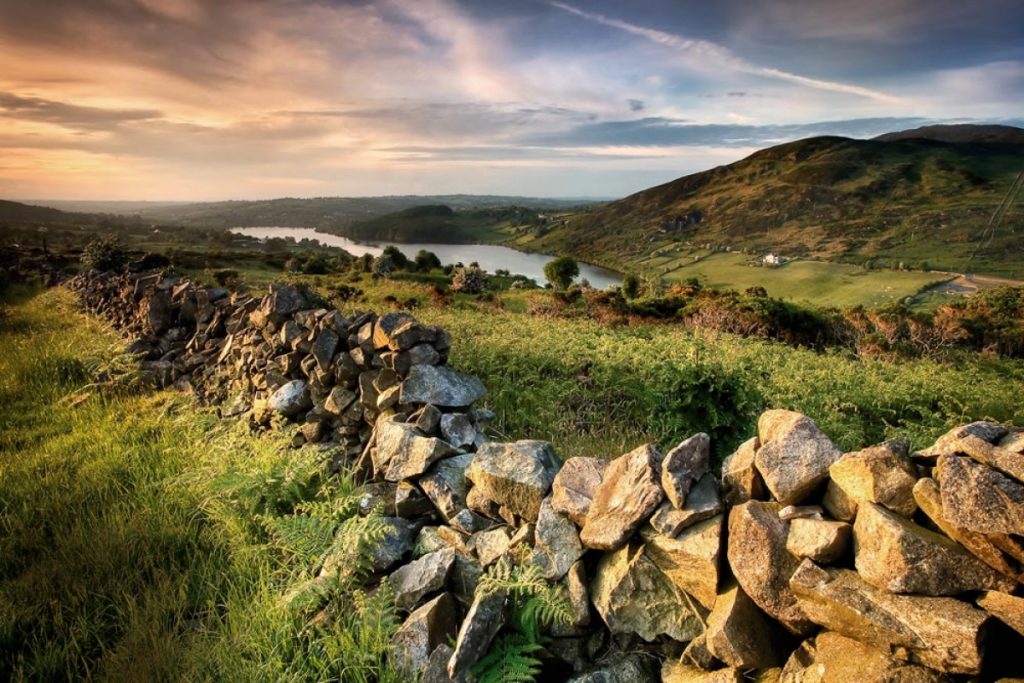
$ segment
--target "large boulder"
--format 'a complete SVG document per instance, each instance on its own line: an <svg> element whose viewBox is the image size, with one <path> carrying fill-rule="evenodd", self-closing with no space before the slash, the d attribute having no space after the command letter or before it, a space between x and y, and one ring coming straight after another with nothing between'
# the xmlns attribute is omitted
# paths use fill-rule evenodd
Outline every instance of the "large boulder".
<svg viewBox="0 0 1024 683"><path fill-rule="evenodd" d="M434 505L440 514L447 520L452 518L460 511L466 508L466 499L470 484L466 477L466 471L474 458L474 454L465 454L446 458L436 462L418 482L419 486Z"/></svg>
<svg viewBox="0 0 1024 683"><path fill-rule="evenodd" d="M292 380L282 385L269 397L268 404L270 408L286 417L295 417L311 409L313 404L307 382L303 380Z"/></svg>
<svg viewBox="0 0 1024 683"><path fill-rule="evenodd" d="M776 503L749 501L730 510L728 526L727 557L736 579L747 595L766 613L780 622L793 634L807 635L814 627L799 606L796 596L789 586L790 578L800 562L786 550L789 524L778 517L780 506Z"/></svg>
<svg viewBox="0 0 1024 683"><path fill-rule="evenodd" d="M939 482L944 516L957 527L986 534L1011 534L1024 535L1024 486L1001 473L966 457L953 455L942 455L938 459L935 475Z"/></svg>
<svg viewBox="0 0 1024 683"><path fill-rule="evenodd" d="M590 588L591 601L611 632L615 634L635 634L650 642L660 635L666 635L680 642L687 642L701 633L703 616L689 611L686 598L645 553L644 545L631 544L602 555Z"/></svg>
<svg viewBox="0 0 1024 683"><path fill-rule="evenodd" d="M940 489L936 481L930 478L922 478L917 481L914 488L915 499L920 509L943 533L963 546L976 557L1004 575L1019 582L1023 579L1019 566L1012 558L1008 558L988 535L959 528L948 521L943 512Z"/></svg>
<svg viewBox="0 0 1024 683"><path fill-rule="evenodd" d="M569 518L553 510L550 496L542 502L535 529L535 537L532 563L539 567L543 575L550 581L556 581L562 578L570 568L583 554L584 550L579 540L577 528Z"/></svg>
<svg viewBox="0 0 1024 683"><path fill-rule="evenodd" d="M901 660L920 664L948 673L979 674L982 667L982 649L983 627L989 616L984 612L954 598L894 595L870 585L852 571L841 569L824 569L806 559L790 579L790 586L798 597L802 611L813 622L833 631L891 653Z"/></svg>
<svg viewBox="0 0 1024 683"><path fill-rule="evenodd" d="M505 508L512 513L531 522L536 522L540 509L541 503L548 493L559 468L559 462L549 442L526 440L511 443L488 443L481 446L466 472L466 476L473 484L474 495L483 500Z"/></svg>
<svg viewBox="0 0 1024 683"><path fill-rule="evenodd" d="M891 441L863 450L845 454L828 468L831 480L854 504L865 501L879 504L905 517L911 517L917 509L912 492L917 477L914 466L907 454L905 442Z"/></svg>
<svg viewBox="0 0 1024 683"><path fill-rule="evenodd" d="M952 595L974 590L1012 590L1015 584L973 556L957 543L942 535L923 528L875 503L861 503L854 526L855 566L863 579L874 586L895 593L906 593L935 596Z"/></svg>
<svg viewBox="0 0 1024 683"><path fill-rule="evenodd" d="M660 482L660 454L649 444L637 448L611 462L605 471L603 479L595 495L580 535L581 540L585 547L603 550L612 550L622 547L638 528L650 517L665 497Z"/></svg>
<svg viewBox="0 0 1024 683"><path fill-rule="evenodd" d="M842 454L809 417L799 413L783 410L769 410L762 414L758 423L759 437L762 445L755 454L755 464L769 490L776 500L784 505L796 504L803 500L828 478L830 467Z"/></svg>
<svg viewBox="0 0 1024 683"><path fill-rule="evenodd" d="M457 681L464 681L471 667L486 654L491 642L504 623L507 595L505 591L500 590L486 595L476 595L459 630L453 653L449 660L447 669L451 678Z"/></svg>
<svg viewBox="0 0 1024 683"><path fill-rule="evenodd" d="M376 437L376 448L373 452L374 467L386 480L395 482L416 477L425 473L433 463L458 452L447 443L434 437L423 437L415 427L409 424L388 419L382 419L377 422Z"/></svg>
<svg viewBox="0 0 1024 683"><path fill-rule="evenodd" d="M668 499L675 508L680 509L684 507L687 496L692 486L706 474L709 468L710 438L706 433L698 433L685 440L667 453L662 461L662 486Z"/></svg>
<svg viewBox="0 0 1024 683"><path fill-rule="evenodd" d="M705 637L708 649L713 656L730 666L745 669L769 668L780 664L778 653L781 648L774 637L771 625L759 608L742 590L737 584L733 583L718 595L708 619Z"/></svg>
<svg viewBox="0 0 1024 683"><path fill-rule="evenodd" d="M392 638L393 650L395 661L399 668L412 674L422 671L427 667L429 658L436 648L446 644L455 634L458 626L456 602L450 593L444 593L412 612Z"/></svg>
<svg viewBox="0 0 1024 683"><path fill-rule="evenodd" d="M398 609L411 610L417 606L424 597L444 587L454 565L456 551L450 547L425 555L401 567L390 575L390 580L395 592L395 602Z"/></svg>
<svg viewBox="0 0 1024 683"><path fill-rule="evenodd" d="M461 408L468 406L486 396L486 391L481 381L476 377L457 372L445 366L423 365L415 365L410 368L408 376L403 380L399 401L403 404L431 404L438 407Z"/></svg>
<svg viewBox="0 0 1024 683"><path fill-rule="evenodd" d="M994 445L974 435L967 435L957 443L958 451L967 455L977 462L992 468L1012 478L1018 482L1024 482L1024 456L1017 452Z"/></svg>
<svg viewBox="0 0 1024 683"><path fill-rule="evenodd" d="M740 445L736 451L725 458L722 464L722 489L725 502L729 505L737 505L750 500L762 500L766 498L765 483L755 464L756 453L760 446L760 440L756 436Z"/></svg>
<svg viewBox="0 0 1024 683"><path fill-rule="evenodd" d="M724 518L720 515L685 529L677 538L656 533L649 527L644 529L643 536L646 543L646 554L663 573L680 589L691 595L710 610L715 603L720 575L721 555L724 530Z"/></svg>
<svg viewBox="0 0 1024 683"><path fill-rule="evenodd" d="M697 523L718 515L724 510L719 494L717 477L712 473L706 473L689 492L683 508L678 509L668 500L662 502L650 519L650 523L658 532L668 536L675 537L685 529Z"/></svg>
<svg viewBox="0 0 1024 683"><path fill-rule="evenodd" d="M826 631L819 634L812 640L807 641L794 651L782 671L781 680L796 683L946 683L949 679L936 671L901 661L887 653L855 640L836 633Z"/></svg>
<svg viewBox="0 0 1024 683"><path fill-rule="evenodd" d="M555 511L567 515L577 526L583 527L595 494L602 481L604 473L608 465L608 461L597 458L585 457L574 457L566 460L554 480L552 487L552 506Z"/></svg>

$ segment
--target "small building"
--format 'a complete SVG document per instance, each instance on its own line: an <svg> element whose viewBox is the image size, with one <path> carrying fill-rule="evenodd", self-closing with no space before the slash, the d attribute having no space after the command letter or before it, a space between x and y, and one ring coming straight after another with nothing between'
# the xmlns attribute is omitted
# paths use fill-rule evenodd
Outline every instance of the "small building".
<svg viewBox="0 0 1024 683"><path fill-rule="evenodd" d="M774 253L769 253L762 258L762 264L769 266L780 266L784 264L786 260L785 257Z"/></svg>

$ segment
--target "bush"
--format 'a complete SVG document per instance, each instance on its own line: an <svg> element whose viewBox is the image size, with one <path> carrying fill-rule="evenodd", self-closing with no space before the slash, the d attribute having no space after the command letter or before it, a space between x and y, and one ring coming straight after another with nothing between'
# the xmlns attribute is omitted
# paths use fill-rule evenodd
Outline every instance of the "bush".
<svg viewBox="0 0 1024 683"><path fill-rule="evenodd" d="M415 265L417 270L423 272L428 272L434 269L441 268L441 263L438 257L434 253L427 250L421 249L417 254L415 258Z"/></svg>
<svg viewBox="0 0 1024 683"><path fill-rule="evenodd" d="M622 295L627 299L635 299L640 295L641 282L639 277L634 274L628 274L622 279L621 289Z"/></svg>
<svg viewBox="0 0 1024 683"><path fill-rule="evenodd" d="M487 277L485 272L478 267L467 267L457 268L454 273L451 288L452 291L472 294L477 294L481 292L485 289L487 282Z"/></svg>
<svg viewBox="0 0 1024 683"><path fill-rule="evenodd" d="M579 266L575 259L569 256L562 256L547 263L544 267L544 274L549 283L556 289L566 289L579 274Z"/></svg>
<svg viewBox="0 0 1024 683"><path fill-rule="evenodd" d="M213 272L212 276L215 282L222 287L225 287L237 284L240 280L240 274L238 270L234 269L218 269Z"/></svg>
<svg viewBox="0 0 1024 683"><path fill-rule="evenodd" d="M128 257L127 253L123 248L118 237L114 235L107 235L90 242L86 247L81 258L82 263L91 270L104 271L123 271L127 265Z"/></svg>

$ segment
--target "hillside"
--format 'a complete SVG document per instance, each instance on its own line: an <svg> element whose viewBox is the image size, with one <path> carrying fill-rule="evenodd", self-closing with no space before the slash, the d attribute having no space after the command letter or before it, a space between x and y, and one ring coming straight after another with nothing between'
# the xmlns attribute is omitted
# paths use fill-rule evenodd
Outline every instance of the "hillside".
<svg viewBox="0 0 1024 683"><path fill-rule="evenodd" d="M94 222L99 216L95 215L89 216L84 214L72 213L48 207L40 206L5 200L0 200L0 224L51 223L64 224L84 221Z"/></svg>
<svg viewBox="0 0 1024 683"><path fill-rule="evenodd" d="M496 230L505 225L529 224L537 218L537 212L527 208L511 206L457 211L446 205L418 206L348 225L331 227L328 231L338 233L354 239L367 241L380 240L410 243L421 242L434 242L450 244L496 241L506 237Z"/></svg>
<svg viewBox="0 0 1024 683"><path fill-rule="evenodd" d="M678 250L658 267L662 274L699 256L686 248L699 245L758 253L777 251L789 256L803 255L860 263L877 258L892 266L902 261L910 266L1022 275L1024 246L1011 232L1024 222L1024 207L1018 202L1011 207L992 236L984 232L989 219L1024 165L1024 144L977 142L945 142L920 138L925 130L902 140L857 140L838 137L810 138L762 150L736 163L683 177L573 217L544 234L520 235L515 245L530 250L571 253L585 260L607 266L644 271L643 261L657 252ZM977 139L991 139L991 127L981 127ZM962 127L957 127L958 139L973 140Z"/></svg>

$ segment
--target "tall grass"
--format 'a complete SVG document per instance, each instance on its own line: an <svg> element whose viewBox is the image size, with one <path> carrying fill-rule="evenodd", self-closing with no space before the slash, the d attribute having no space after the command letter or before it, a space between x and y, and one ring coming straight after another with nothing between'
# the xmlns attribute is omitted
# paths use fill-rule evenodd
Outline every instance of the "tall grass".
<svg viewBox="0 0 1024 683"><path fill-rule="evenodd" d="M335 595L332 602L339 616L308 628L309 615L286 609L281 597L310 576L315 564L294 558L267 534L268 520L285 517L298 507L351 494L355 486L348 480L322 481L323 463L310 454L299 457L286 447L284 438L255 437L235 423L218 421L210 412L197 410L190 398L173 393L134 394L129 391L81 392L97 356L116 352L117 338L100 324L76 313L66 291L54 290L30 298L23 290L0 313L0 483L0 680L329 680L349 670L348 680L397 680L383 662L394 622L386 596L361 596L361 612L353 608L356 592Z"/></svg>

